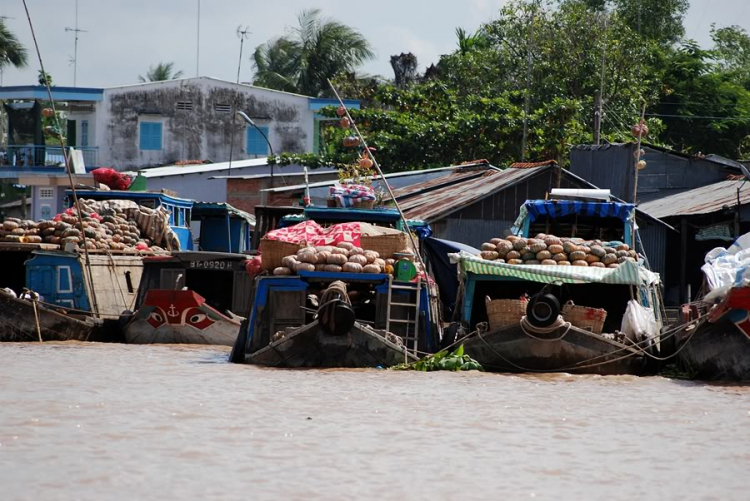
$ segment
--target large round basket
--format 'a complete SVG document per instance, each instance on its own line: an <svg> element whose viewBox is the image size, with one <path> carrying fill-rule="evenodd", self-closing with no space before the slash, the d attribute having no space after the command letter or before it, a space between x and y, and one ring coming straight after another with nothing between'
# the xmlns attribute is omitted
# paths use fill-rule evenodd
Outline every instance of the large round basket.
<svg viewBox="0 0 750 501"><path fill-rule="evenodd" d="M562 315L564 320L581 329L588 330L594 333L598 334L602 333L605 320L607 316L607 310L595 308L577 305L570 301L563 306Z"/></svg>
<svg viewBox="0 0 750 501"><path fill-rule="evenodd" d="M491 300L488 295L485 301L487 314L490 326L493 330L520 324L520 320L526 313L528 301L524 300L515 300L505 299Z"/></svg>
<svg viewBox="0 0 750 501"><path fill-rule="evenodd" d="M262 266L263 270L271 271L278 267L282 266L281 262L284 257L295 254L302 246L298 243L294 243L277 240L273 240L262 238L260 244L260 250Z"/></svg>
<svg viewBox="0 0 750 501"><path fill-rule="evenodd" d="M382 259L387 259L392 258L394 253L397 253L409 248L407 234L402 232L398 234L376 235L362 235L360 239L360 244L363 249L377 251Z"/></svg>
<svg viewBox="0 0 750 501"><path fill-rule="evenodd" d="M375 201L373 200L359 200L353 202L352 207L358 209L373 209Z"/></svg>

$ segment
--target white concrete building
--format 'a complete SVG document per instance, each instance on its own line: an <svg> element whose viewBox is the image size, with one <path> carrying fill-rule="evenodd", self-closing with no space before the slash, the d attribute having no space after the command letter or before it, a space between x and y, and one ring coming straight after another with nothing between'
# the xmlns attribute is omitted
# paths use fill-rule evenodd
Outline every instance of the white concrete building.
<svg viewBox="0 0 750 501"><path fill-rule="evenodd" d="M121 170L132 170L146 167L168 165L187 160L207 160L216 162L267 157L271 150L259 129L266 135L275 154L317 152L321 117L316 113L323 107L338 104L334 100L316 98L225 81L210 77L197 77L105 88L101 100L70 107L68 111L68 129L78 147L96 149L96 165ZM232 109L246 113L258 127L253 127L238 117L233 121ZM359 108L359 101L347 101L347 106Z"/></svg>

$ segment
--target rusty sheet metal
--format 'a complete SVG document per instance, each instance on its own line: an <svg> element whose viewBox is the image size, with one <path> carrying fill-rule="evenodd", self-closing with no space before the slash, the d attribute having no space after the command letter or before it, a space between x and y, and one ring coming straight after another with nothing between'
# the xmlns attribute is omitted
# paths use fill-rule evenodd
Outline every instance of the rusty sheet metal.
<svg viewBox="0 0 750 501"><path fill-rule="evenodd" d="M737 189L742 185L743 181L735 180L728 180L719 182L663 198L650 201L639 205L640 209L655 217L660 218L707 214L721 210L724 206L735 207L737 203ZM750 203L750 183L740 191L740 200L742 205Z"/></svg>
<svg viewBox="0 0 750 501"><path fill-rule="evenodd" d="M464 170L462 169L448 175L433 179L424 182L406 186L394 190L394 194L397 200L401 200L407 197L438 189L446 186L450 186L463 181L476 178L490 172L497 172L497 170L486 167L481 167Z"/></svg>
<svg viewBox="0 0 750 501"><path fill-rule="evenodd" d="M404 197L395 192L395 194L403 211L408 218L419 219L429 222L437 220L480 200L500 190L510 187L543 171L550 167L537 167L524 169L508 169L500 171L493 170L485 172L479 177L475 176L464 180L458 179L450 185L427 191L418 189L416 195Z"/></svg>

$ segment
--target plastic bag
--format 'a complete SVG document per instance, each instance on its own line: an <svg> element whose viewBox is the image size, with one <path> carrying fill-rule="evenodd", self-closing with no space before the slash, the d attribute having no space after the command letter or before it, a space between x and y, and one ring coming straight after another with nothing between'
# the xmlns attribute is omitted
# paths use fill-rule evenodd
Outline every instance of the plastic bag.
<svg viewBox="0 0 750 501"><path fill-rule="evenodd" d="M644 339L649 339L655 337L658 333L658 329L653 309L644 307L635 300L630 300L623 318L621 327L621 331L632 341L638 342Z"/></svg>
<svg viewBox="0 0 750 501"><path fill-rule="evenodd" d="M131 183L130 177L115 170L110 168L99 168L92 171L92 174L96 182L103 184L114 190L127 190Z"/></svg>

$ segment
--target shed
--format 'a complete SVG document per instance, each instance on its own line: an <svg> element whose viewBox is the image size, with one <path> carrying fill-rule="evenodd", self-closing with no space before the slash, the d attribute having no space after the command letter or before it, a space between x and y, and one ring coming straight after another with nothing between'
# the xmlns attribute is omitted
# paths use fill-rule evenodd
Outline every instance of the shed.
<svg viewBox="0 0 750 501"><path fill-rule="evenodd" d="M726 179L727 175L740 173L741 163L716 155L688 155L653 145L643 144L642 148L645 153L641 158L647 162L647 167L638 173L638 204L721 181ZM613 143L600 145L577 145L572 147L570 153L570 172L603 189L610 189L612 195L633 203L633 194L637 145L633 143Z"/></svg>
<svg viewBox="0 0 750 501"><path fill-rule="evenodd" d="M675 305L695 298L701 287L704 278L700 269L704 262L705 254L714 248L730 245L737 237L750 231L750 187L742 176L731 176L729 179L643 203L639 207L678 229L681 233L668 239L666 253L674 258L668 261L667 272L668 279L665 283L667 304Z"/></svg>

